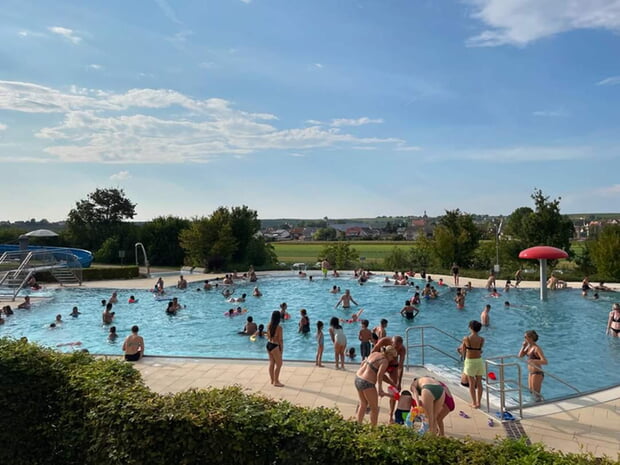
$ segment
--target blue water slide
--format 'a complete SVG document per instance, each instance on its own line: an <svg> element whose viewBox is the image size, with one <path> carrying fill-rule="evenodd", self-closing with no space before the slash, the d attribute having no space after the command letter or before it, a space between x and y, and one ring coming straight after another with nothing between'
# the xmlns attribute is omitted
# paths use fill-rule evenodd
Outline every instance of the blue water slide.
<svg viewBox="0 0 620 465"><path fill-rule="evenodd" d="M28 246L26 250L32 251L43 250L52 252L61 252L70 253L76 256L82 267L86 268L90 267L94 257L90 251L82 249L62 247L40 246ZM0 244L0 255L5 252L12 252L19 251L20 249L19 245L11 244Z"/></svg>

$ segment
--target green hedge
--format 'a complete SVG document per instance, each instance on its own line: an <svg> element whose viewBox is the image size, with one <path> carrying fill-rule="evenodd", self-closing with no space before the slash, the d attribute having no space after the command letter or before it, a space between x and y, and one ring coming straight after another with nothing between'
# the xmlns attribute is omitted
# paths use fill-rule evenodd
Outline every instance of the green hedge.
<svg viewBox="0 0 620 465"><path fill-rule="evenodd" d="M304 408L245 393L238 387L185 392L166 396L155 394L145 387L138 372L125 362L98 360L84 353L62 354L20 341L0 339L0 374L2 381L0 427L5 439L0 450L0 463L10 465L117 465L282 464L475 464L614 464L610 459L596 459L590 455L551 453L539 445L527 446L521 441L504 440L493 444L444 438L418 436L408 429L395 426L368 427L344 420L335 410Z"/></svg>
<svg viewBox="0 0 620 465"><path fill-rule="evenodd" d="M102 267L86 268L82 269L82 281L88 281L113 280L133 279L139 277L139 268L136 266L123 266L121 267ZM55 278L48 272L40 272L36 274L36 279L41 282L56 282Z"/></svg>

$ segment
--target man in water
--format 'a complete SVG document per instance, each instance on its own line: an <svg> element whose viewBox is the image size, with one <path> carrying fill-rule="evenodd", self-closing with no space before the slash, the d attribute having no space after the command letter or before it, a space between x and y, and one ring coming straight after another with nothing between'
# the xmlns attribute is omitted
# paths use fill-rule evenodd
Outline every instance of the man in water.
<svg viewBox="0 0 620 465"><path fill-rule="evenodd" d="M342 303L343 308L346 309L350 308L352 302L357 306L358 304L353 298L350 293L350 289L346 289L344 294L343 294L338 302L334 308L338 308Z"/></svg>

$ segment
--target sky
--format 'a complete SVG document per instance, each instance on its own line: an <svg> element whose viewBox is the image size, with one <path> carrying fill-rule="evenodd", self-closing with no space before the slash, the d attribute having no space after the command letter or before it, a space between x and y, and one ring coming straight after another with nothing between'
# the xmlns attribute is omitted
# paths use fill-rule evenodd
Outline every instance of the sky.
<svg viewBox="0 0 620 465"><path fill-rule="evenodd" d="M339 218L423 215L437 216L456 207L467 213L505 215L522 206L534 206L530 196L536 187L552 198L560 197L562 213L620 212L620 0L121 0L91 1L4 0L0 15L0 220L42 219L63 221L76 203L98 188L121 188L137 206L135 220L146 221L159 216L201 217L220 207L246 205L258 212L260 218Z"/></svg>

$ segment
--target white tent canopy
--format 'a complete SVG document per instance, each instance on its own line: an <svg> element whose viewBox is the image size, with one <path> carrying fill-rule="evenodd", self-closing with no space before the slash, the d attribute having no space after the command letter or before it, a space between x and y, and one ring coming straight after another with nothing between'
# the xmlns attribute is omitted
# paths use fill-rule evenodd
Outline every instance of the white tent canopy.
<svg viewBox="0 0 620 465"><path fill-rule="evenodd" d="M56 237L59 235L55 232L47 229L39 229L27 233L22 236L29 237Z"/></svg>

